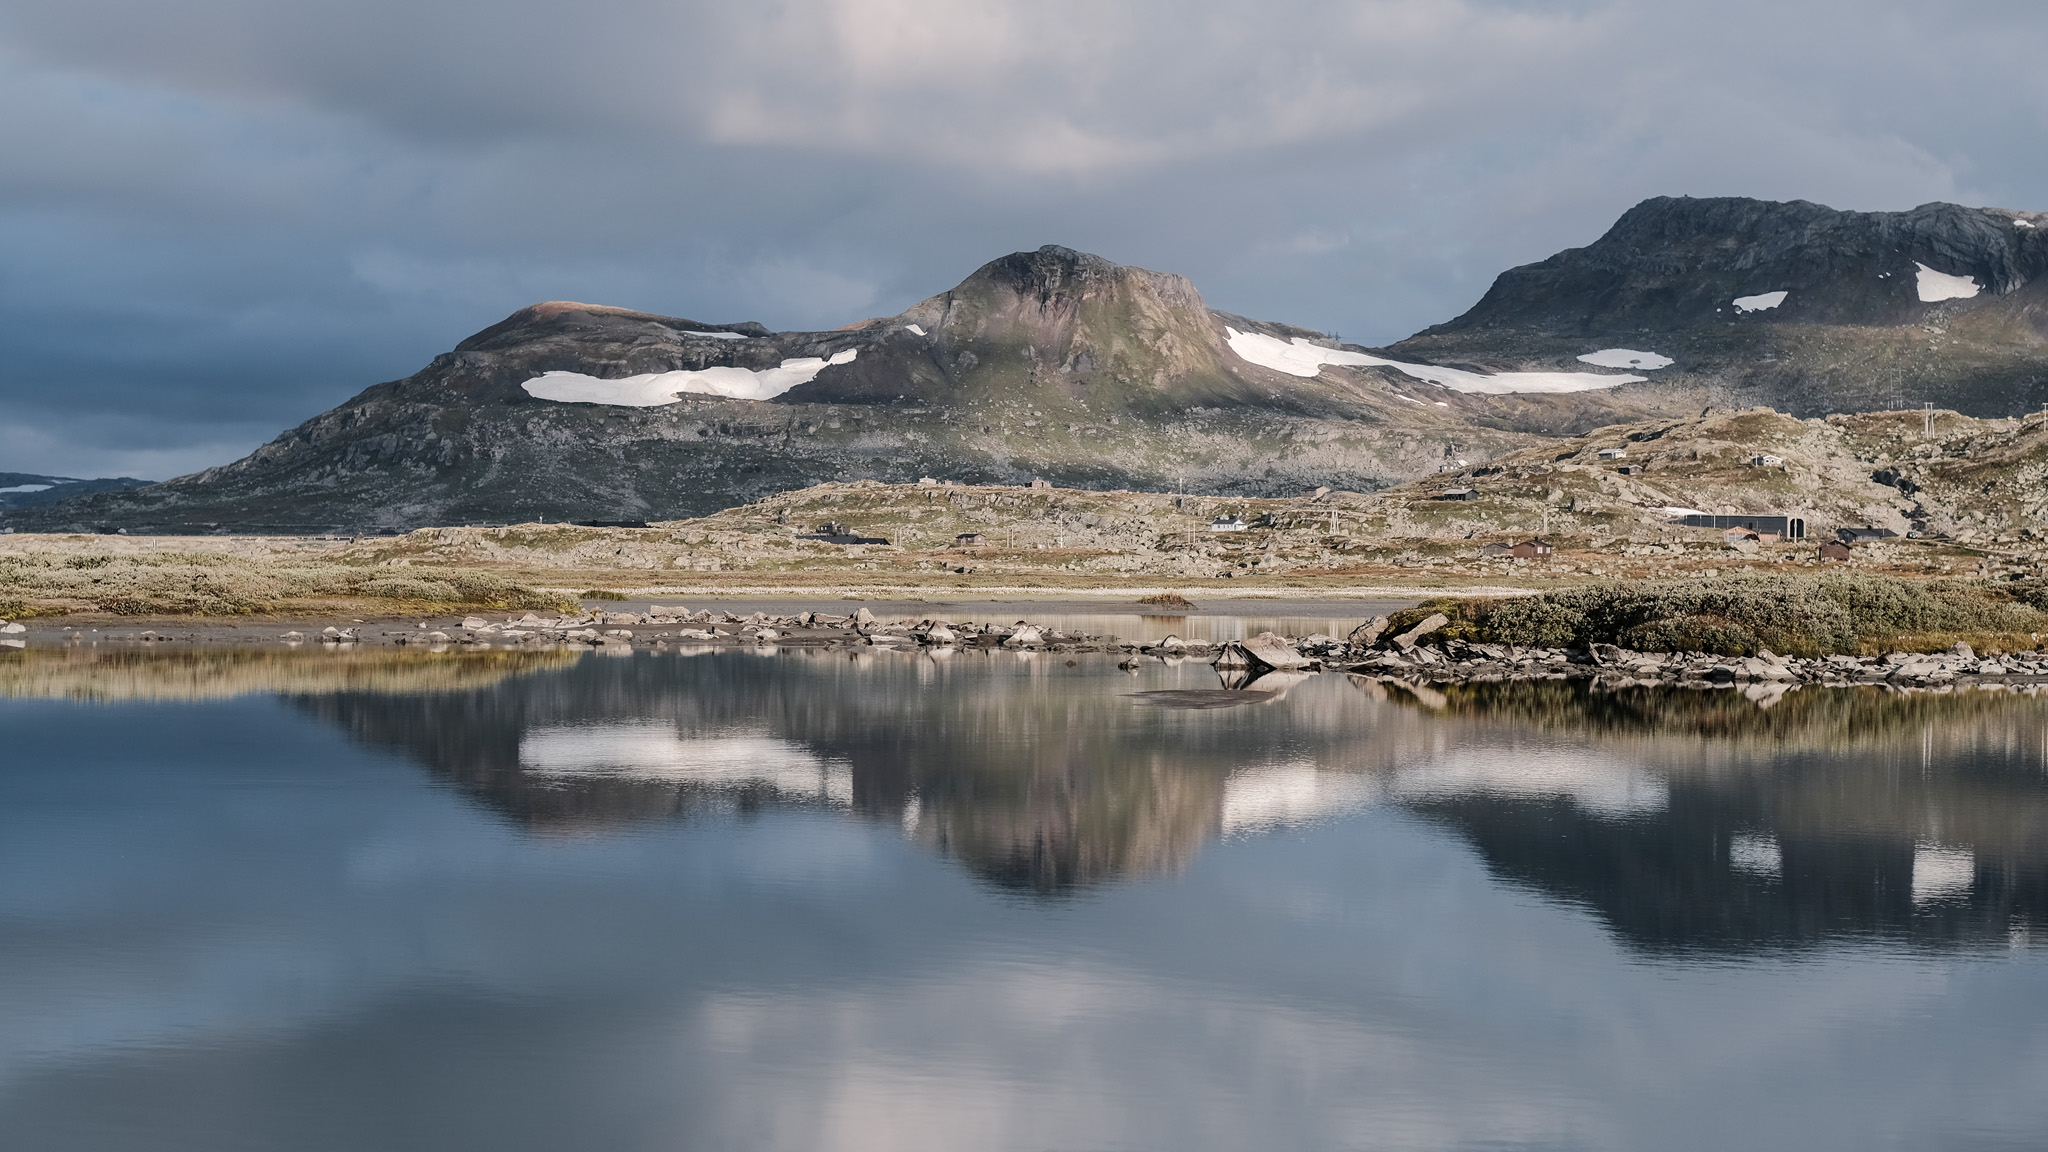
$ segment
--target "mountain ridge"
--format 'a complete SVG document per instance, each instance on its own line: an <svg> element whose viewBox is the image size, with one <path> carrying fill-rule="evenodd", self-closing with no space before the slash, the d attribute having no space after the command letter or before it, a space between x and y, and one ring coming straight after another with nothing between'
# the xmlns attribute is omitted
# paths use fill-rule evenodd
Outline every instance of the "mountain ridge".
<svg viewBox="0 0 2048 1152"><path fill-rule="evenodd" d="M900 313L821 332L775 332L754 321L718 324L566 300L531 304L462 340L412 376L375 385L234 462L135 491L9 514L10 525L339 529L531 518L652 519L701 514L831 478L1019 483L1041 477L1069 486L1273 496L1321 486L1370 491L1604 426L1763 403L1802 415L1908 407L1924 399L1974 415L2015 415L2048 398L2048 215L1932 203L1905 213L1847 213L1812 203L1658 197L1634 206L1594 243L1503 272L1471 310L1383 349L1341 343L1308 329L1211 310L1192 281L1054 245L1000 257Z"/></svg>

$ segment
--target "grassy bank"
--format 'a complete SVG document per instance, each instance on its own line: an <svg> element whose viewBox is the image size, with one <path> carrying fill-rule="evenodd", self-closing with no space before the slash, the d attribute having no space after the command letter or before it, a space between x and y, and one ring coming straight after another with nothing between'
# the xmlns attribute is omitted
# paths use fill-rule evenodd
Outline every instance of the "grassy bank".
<svg viewBox="0 0 2048 1152"><path fill-rule="evenodd" d="M457 568L417 572L313 558L286 559L215 552L168 552L143 554L0 555L0 619L92 612L132 617L269 615L346 608L389 614L438 614L474 610L555 609L574 605L558 594L541 591L489 572Z"/></svg>
<svg viewBox="0 0 2048 1152"><path fill-rule="evenodd" d="M1747 575L1657 582L1601 583L1513 599L1435 600L1394 620L1396 629L1435 610L1452 617L1444 637L1539 647L1570 647L1601 643L1647 652L1702 652L1741 657L1763 650L1797 656L1939 650L1961 640L1980 648L2030 649L2048 629L2048 586L2037 580L2000 582L1956 579L1906 580L1854 571Z"/></svg>

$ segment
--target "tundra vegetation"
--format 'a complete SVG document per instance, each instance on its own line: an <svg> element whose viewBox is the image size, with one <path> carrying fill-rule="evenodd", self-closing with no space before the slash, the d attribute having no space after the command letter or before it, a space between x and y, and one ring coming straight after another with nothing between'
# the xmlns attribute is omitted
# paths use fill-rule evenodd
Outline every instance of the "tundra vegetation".
<svg viewBox="0 0 2048 1152"><path fill-rule="evenodd" d="M2039 579L1999 582L1965 579L1904 580L1876 574L1832 571L1787 575L1748 574L1704 579L1635 583L1605 582L1522 597L1438 599L1390 618L1390 633L1440 611L1452 621L1438 632L1440 639L1550 648L1582 648L1601 643L1641 652L1697 652L1749 657L1763 651L1792 656L1936 650L1963 641L1977 648L2033 649L2048 626L2048 584Z"/></svg>

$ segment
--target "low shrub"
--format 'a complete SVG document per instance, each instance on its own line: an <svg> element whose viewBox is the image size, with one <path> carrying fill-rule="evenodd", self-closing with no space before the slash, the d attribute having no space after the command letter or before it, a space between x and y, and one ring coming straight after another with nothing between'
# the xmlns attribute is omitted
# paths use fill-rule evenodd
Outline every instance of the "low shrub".
<svg viewBox="0 0 2048 1152"><path fill-rule="evenodd" d="M1860 573L1829 573L1799 576L1745 576L1639 584L1612 583L1555 591L1534 597L1466 602L1445 635L1537 647L1570 647L1602 642L1642 651L1696 651L1732 656L1751 655L1761 649L1801 656L1857 652L1868 646L1911 644L1912 638L1962 634L1999 635L2048 630L2048 610L2022 597L2026 590L1968 581L1907 581Z"/></svg>
<svg viewBox="0 0 2048 1152"><path fill-rule="evenodd" d="M629 598L626 595L618 591L602 589L589 589L580 593L580 598L585 599L608 601L623 601Z"/></svg>
<svg viewBox="0 0 2048 1152"><path fill-rule="evenodd" d="M1197 606L1193 602L1181 594L1173 592L1163 592L1140 597L1137 603L1158 607L1192 611Z"/></svg>

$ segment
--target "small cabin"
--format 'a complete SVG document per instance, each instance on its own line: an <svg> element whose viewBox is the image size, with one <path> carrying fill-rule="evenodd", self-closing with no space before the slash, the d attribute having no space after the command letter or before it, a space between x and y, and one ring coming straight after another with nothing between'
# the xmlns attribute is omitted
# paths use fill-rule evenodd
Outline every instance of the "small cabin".
<svg viewBox="0 0 2048 1152"><path fill-rule="evenodd" d="M982 546L986 544L986 538L982 533L969 532L958 534L955 539L955 545L962 548Z"/></svg>
<svg viewBox="0 0 2048 1152"><path fill-rule="evenodd" d="M1782 467L1784 463L1783 457L1773 454L1757 454L1752 456L1750 463L1752 467Z"/></svg>
<svg viewBox="0 0 2048 1152"><path fill-rule="evenodd" d="M1210 525L1211 532L1226 532L1245 531L1248 527L1247 523L1240 517L1219 517L1213 519Z"/></svg>
<svg viewBox="0 0 2048 1152"><path fill-rule="evenodd" d="M1052 483L1048 480L1041 478L1034 478L1030 483L1031 489L1049 489L1053 487Z"/></svg>
<svg viewBox="0 0 2048 1152"><path fill-rule="evenodd" d="M1627 449L1623 447L1613 447L1599 450L1597 454L1600 460L1610 460L1623 459L1627 457Z"/></svg>
<svg viewBox="0 0 2048 1152"><path fill-rule="evenodd" d="M1822 544L1817 550L1817 560L1824 562L1833 562L1848 561L1853 556L1853 550L1849 544L1841 541L1832 541Z"/></svg>
<svg viewBox="0 0 2048 1152"><path fill-rule="evenodd" d="M1642 473L1645 469L1644 466L1637 464L1628 464L1617 467L1615 471L1620 474L1625 475L1634 475Z"/></svg>
<svg viewBox="0 0 2048 1152"><path fill-rule="evenodd" d="M1478 491L1470 488L1456 488L1446 490L1440 493L1436 498L1440 500L1457 501L1476 501L1479 497Z"/></svg>
<svg viewBox="0 0 2048 1152"><path fill-rule="evenodd" d="M1514 558L1537 558L1552 555L1554 548L1552 544L1537 537L1533 537L1528 540L1510 546L1507 554Z"/></svg>
<svg viewBox="0 0 2048 1152"><path fill-rule="evenodd" d="M888 545L888 538L863 536L856 533L841 523L829 521L819 525L816 533L798 536L799 539L815 540L838 545L871 544Z"/></svg>

